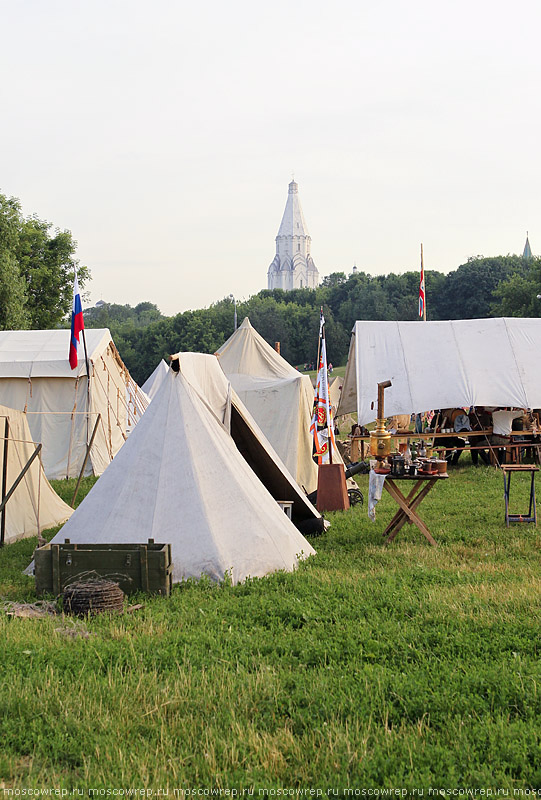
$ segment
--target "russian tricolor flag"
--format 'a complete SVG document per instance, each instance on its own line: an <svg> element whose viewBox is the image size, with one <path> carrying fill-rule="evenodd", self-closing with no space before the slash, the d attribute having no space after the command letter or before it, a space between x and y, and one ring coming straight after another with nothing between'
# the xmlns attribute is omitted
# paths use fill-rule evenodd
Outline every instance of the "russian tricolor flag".
<svg viewBox="0 0 541 800"><path fill-rule="evenodd" d="M77 368L78 363L77 348L79 341L79 334L84 328L84 323L81 298L78 283L77 273L75 273L72 314L71 321L71 333L69 355L69 362L72 370Z"/></svg>

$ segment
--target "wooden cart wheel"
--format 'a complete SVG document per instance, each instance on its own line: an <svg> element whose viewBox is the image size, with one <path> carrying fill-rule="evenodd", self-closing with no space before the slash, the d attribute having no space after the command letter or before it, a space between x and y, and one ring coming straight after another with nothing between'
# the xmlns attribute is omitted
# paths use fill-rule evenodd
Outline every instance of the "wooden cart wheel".
<svg viewBox="0 0 541 800"><path fill-rule="evenodd" d="M364 498L362 492L358 489L348 489L348 494L350 506L358 505L358 504L362 505L364 502Z"/></svg>

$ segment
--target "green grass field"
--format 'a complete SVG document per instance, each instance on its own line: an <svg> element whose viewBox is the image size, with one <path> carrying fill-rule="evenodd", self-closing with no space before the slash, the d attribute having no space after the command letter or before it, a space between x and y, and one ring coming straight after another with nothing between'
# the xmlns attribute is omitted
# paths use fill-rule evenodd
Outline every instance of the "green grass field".
<svg viewBox="0 0 541 800"><path fill-rule="evenodd" d="M503 477L495 469L466 466L457 469L431 493L420 510L440 546L432 548L415 528L405 527L389 548L382 545L382 532L396 509L386 493L378 505L376 523L369 522L365 506L330 515L331 529L313 542L318 553L293 574L279 573L235 587L201 581L175 587L171 598L136 597L145 606L135 613L78 620L63 616L22 620L0 613L0 788L20 791L33 787L87 791L143 788L182 797L187 792L242 790L260 796L321 790L322 796L376 796L393 789L412 792L478 790L525 791L541 790L540 542L538 529L527 524L504 527ZM35 601L33 580L20 574L31 558L35 540L26 540L0 550L0 595L4 601ZM526 505L526 484L517 477L512 493L519 511ZM358 481L367 496L367 477Z"/></svg>

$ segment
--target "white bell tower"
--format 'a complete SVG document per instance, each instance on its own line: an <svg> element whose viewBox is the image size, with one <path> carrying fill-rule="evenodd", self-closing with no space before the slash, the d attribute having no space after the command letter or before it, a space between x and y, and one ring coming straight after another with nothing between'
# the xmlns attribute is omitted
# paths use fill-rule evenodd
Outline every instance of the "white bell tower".
<svg viewBox="0 0 541 800"><path fill-rule="evenodd" d="M316 288L319 284L319 274L310 254L311 240L304 218L300 203L298 192L298 185L293 179L289 185L287 201L281 223L276 240L276 254L268 270L268 290L279 289L290 290L300 288Z"/></svg>

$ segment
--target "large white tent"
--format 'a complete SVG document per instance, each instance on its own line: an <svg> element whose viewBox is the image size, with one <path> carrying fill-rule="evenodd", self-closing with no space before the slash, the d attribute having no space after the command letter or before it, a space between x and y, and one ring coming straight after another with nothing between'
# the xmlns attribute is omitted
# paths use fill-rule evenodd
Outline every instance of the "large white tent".
<svg viewBox="0 0 541 800"><path fill-rule="evenodd" d="M170 370L149 407L126 443L67 523L52 541L91 542L125 543L145 542L151 537L158 543L172 543L173 581L206 575L215 580L229 576L234 583L277 570L293 570L300 560L315 552L264 486L241 454L228 430L232 415L231 390L226 380L221 386L215 378L218 366L215 357L181 353L173 362L178 372Z"/></svg>
<svg viewBox="0 0 541 800"><path fill-rule="evenodd" d="M223 370L233 387L295 479L309 493L317 489L317 466L312 458L313 441L310 432L310 422L313 408L314 390L309 377L300 373L269 345L251 325L246 317L238 330L223 344L216 354Z"/></svg>
<svg viewBox="0 0 541 800"><path fill-rule="evenodd" d="M390 380L393 386L385 390L385 415L420 413L429 409L476 406L508 406L520 408L541 408L541 319L509 318L494 318L452 321L406 322L357 321L353 330L347 367L338 412L342 414L357 411L359 424L366 425L376 418L378 382Z"/></svg>
<svg viewBox="0 0 541 800"><path fill-rule="evenodd" d="M0 403L25 412L33 440L43 443L43 463L46 475L50 478L75 477L80 472L98 415L99 422L86 471L101 474L125 441L127 428L138 420L148 403L121 360L108 329L86 329L86 337L90 374L89 386L83 344L78 347L78 367L72 371L68 361L70 330L20 331L0 331Z"/></svg>
<svg viewBox="0 0 541 800"><path fill-rule="evenodd" d="M64 522L69 518L73 511L54 491L46 478L38 454L32 462L5 505L4 543L10 543L19 539L35 535L47 528L51 528ZM0 481L5 488L5 495L8 495L36 450L36 445L32 440L25 413L0 405Z"/></svg>

